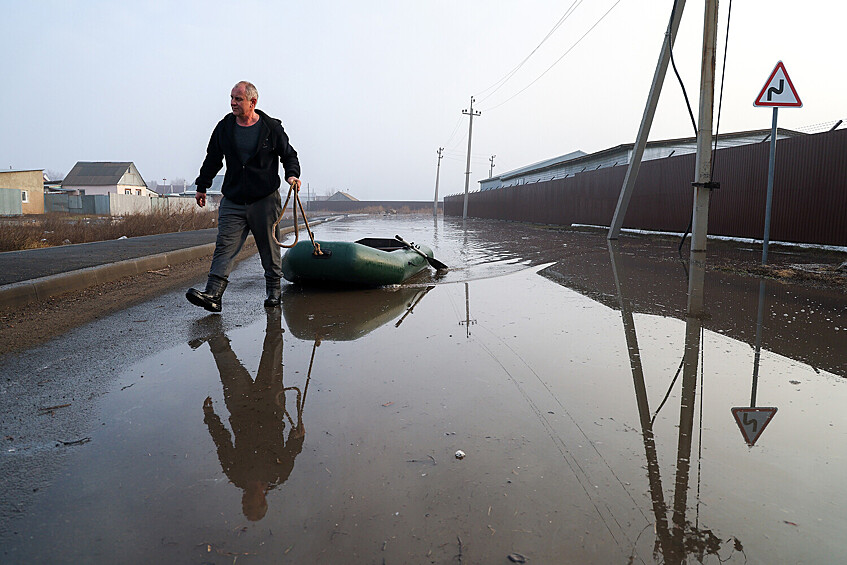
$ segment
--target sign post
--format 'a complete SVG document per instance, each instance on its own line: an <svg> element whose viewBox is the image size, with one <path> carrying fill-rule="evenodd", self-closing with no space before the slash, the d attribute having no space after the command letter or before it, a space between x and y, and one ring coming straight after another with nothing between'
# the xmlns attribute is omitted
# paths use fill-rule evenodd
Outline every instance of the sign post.
<svg viewBox="0 0 847 565"><path fill-rule="evenodd" d="M767 193L763 244L762 265L766 264L769 243L773 190L777 136L778 107L802 107L802 103L788 75L783 63L779 61L754 102L755 107L772 107L773 111L770 146Z"/></svg>

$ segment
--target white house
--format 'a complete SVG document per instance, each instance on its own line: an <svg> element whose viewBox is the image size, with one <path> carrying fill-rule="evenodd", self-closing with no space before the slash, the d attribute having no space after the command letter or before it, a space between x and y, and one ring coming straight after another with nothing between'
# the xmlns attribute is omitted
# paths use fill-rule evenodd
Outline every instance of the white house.
<svg viewBox="0 0 847 565"><path fill-rule="evenodd" d="M62 190L76 190L80 194L90 195L101 194L118 194L144 196L158 196L155 192L149 189L135 166L132 162L77 162L62 182Z"/></svg>

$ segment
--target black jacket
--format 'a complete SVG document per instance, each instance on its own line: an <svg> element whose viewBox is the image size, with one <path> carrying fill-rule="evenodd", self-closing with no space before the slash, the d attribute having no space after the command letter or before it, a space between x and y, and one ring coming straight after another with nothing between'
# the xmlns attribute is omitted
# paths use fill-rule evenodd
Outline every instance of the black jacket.
<svg viewBox="0 0 847 565"><path fill-rule="evenodd" d="M261 130L257 151L243 163L238 155L234 140L234 128L238 127L234 114L228 114L215 127L208 145L206 157L195 182L198 192L204 193L211 186L214 177L222 167L224 157L227 166L222 189L223 195L237 204L248 204L264 198L277 190L281 183L278 170L282 161L286 178L300 176L300 168L297 152L290 144L280 120L271 117L261 111L256 110L261 122Z"/></svg>

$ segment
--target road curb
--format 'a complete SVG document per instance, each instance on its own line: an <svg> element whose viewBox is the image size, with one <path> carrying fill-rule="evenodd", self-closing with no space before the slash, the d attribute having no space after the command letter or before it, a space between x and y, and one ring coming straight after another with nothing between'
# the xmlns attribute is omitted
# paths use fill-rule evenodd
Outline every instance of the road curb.
<svg viewBox="0 0 847 565"><path fill-rule="evenodd" d="M88 287L113 281L124 277L137 275L211 255L214 251L215 243L210 243L193 247L86 268L10 284L0 287L0 308L19 306L32 302L45 300L64 293L82 290ZM294 232L294 227L280 228L280 234L284 235ZM251 233L246 241L246 245L252 245L254 241ZM310 225L317 225L326 220L315 220Z"/></svg>

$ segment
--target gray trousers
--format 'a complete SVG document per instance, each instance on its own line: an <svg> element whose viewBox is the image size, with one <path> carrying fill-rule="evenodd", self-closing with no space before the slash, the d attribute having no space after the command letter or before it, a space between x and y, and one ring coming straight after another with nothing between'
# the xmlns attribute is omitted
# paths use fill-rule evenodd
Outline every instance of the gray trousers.
<svg viewBox="0 0 847 565"><path fill-rule="evenodd" d="M281 212L281 197L278 190L270 195L250 204L237 204L224 197L220 203L218 217L218 230L215 249L209 274L227 279L232 269L233 260L242 248L249 232L253 234L264 270L267 285L279 285L282 276L280 247L273 240L272 229Z"/></svg>

